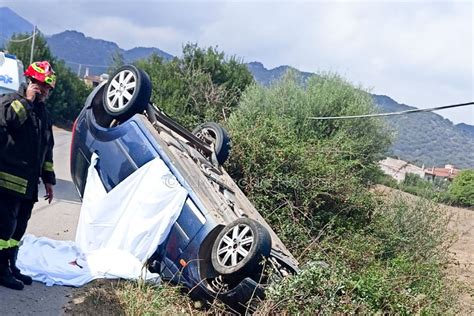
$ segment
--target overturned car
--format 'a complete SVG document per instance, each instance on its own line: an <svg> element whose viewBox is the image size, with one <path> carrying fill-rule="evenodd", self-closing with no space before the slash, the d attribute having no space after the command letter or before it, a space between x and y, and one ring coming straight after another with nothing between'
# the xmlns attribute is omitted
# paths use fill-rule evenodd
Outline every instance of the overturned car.
<svg viewBox="0 0 474 316"><path fill-rule="evenodd" d="M89 96L83 109L74 123L71 150L71 172L73 181L80 195L84 193L87 171L90 164L92 153L97 152L101 158L97 168L106 190L110 191L134 171L156 157L161 158L182 187L187 190L188 196L179 216L166 239L148 260L149 271L160 273L163 279L182 285L189 290L189 294L193 297L210 301L217 298L236 310L240 310L256 297L263 298L265 285L269 282L297 272L298 263L222 166L229 154L230 142L227 132L217 123L206 123L199 126L191 133L150 102L151 92L151 83L147 74L134 66L128 65L121 68L106 81L97 86Z"/></svg>

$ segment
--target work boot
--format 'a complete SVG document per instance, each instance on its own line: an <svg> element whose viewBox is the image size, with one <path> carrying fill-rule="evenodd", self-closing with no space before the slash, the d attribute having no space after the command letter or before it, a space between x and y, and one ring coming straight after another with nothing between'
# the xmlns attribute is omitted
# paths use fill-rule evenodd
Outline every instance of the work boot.
<svg viewBox="0 0 474 316"><path fill-rule="evenodd" d="M10 271L11 270L13 275L16 279L21 281L26 285L31 285L32 283L32 278L29 276L22 274L20 270L16 265L17 258L19 249L18 246L9 249L9 257L8 255Z"/></svg>
<svg viewBox="0 0 474 316"><path fill-rule="evenodd" d="M8 288L17 290L21 290L24 288L24 284L20 281L15 278L12 273L9 267L8 258L8 254L7 249L2 249L4 250L0 250L0 285L4 286Z"/></svg>

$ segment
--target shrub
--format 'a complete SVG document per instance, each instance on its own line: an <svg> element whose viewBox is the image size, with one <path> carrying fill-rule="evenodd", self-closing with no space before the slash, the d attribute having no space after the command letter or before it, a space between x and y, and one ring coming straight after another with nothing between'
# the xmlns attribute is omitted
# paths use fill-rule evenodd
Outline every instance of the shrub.
<svg viewBox="0 0 474 316"><path fill-rule="evenodd" d="M329 234L310 255L310 260L303 268L301 273L278 284L272 285L268 292L268 298L260 307L260 314L297 314L303 312L310 314L443 314L454 312L455 291L451 291L446 281L444 267L448 260L446 249L451 238L447 230L448 216L430 202L406 200L399 196L395 196L393 201L377 209L373 216L373 220L366 228L342 234ZM321 265L321 259L326 263Z"/></svg>
<svg viewBox="0 0 474 316"><path fill-rule="evenodd" d="M309 116L358 114L375 111L372 100L367 93L353 86L335 74L324 74L311 78L304 87L298 84L297 76L290 73L274 86L267 88L255 85L249 87L242 97L240 105L230 118L228 124L233 141L233 151L227 168L263 215L271 222L278 233L290 246L297 257L326 224L337 221L337 225L364 225L374 206L374 202L365 188L379 159L389 143L388 138L383 132L381 122L375 119L349 121L324 121L308 120Z"/></svg>
<svg viewBox="0 0 474 316"><path fill-rule="evenodd" d="M474 206L474 170L463 170L454 178L453 182L449 188L449 193L455 203L460 205L467 206Z"/></svg>
<svg viewBox="0 0 474 316"><path fill-rule="evenodd" d="M138 62L138 66L147 72L154 83L153 88L152 99L155 104L176 120L188 128L192 129L204 121L222 121L226 120L239 101L241 95L248 85L253 82L253 77L244 64L238 59L234 57L226 58L224 54L211 47L206 49L199 48L194 44L189 44L183 47L183 56L168 62L155 55L144 61Z"/></svg>
<svg viewBox="0 0 474 316"><path fill-rule="evenodd" d="M373 313L402 314L447 311L451 303L451 294L444 279L444 265L447 259L445 245L447 219L431 204L418 204L411 201L387 203L373 196L368 190L368 186L379 174L377 164L390 140L381 122L375 119L322 121L308 120L312 116L334 116L374 112L372 101L365 92L336 75L324 74L311 78L303 88L294 76L290 74L270 88L251 86L243 95L238 109L231 115L228 124L233 140L233 151L228 166L229 171L303 266L301 273L269 288L267 300L260 306L259 313L286 314L318 314Z"/></svg>
<svg viewBox="0 0 474 316"><path fill-rule="evenodd" d="M448 193L448 182L440 180L430 181L426 180L415 174L408 173L405 178L403 182L391 187L397 188L405 192L425 198L435 202L448 204L452 204L453 200L452 196ZM378 179L380 184L385 184L380 180L382 179Z"/></svg>

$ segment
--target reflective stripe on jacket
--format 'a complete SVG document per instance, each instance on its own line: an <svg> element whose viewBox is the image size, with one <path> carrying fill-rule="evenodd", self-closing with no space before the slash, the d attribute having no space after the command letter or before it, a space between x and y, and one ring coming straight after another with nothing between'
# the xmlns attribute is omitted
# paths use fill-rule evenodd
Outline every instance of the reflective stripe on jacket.
<svg viewBox="0 0 474 316"><path fill-rule="evenodd" d="M0 250L11 248L15 247L19 245L19 241L12 239L6 240L0 239Z"/></svg>
<svg viewBox="0 0 474 316"><path fill-rule="evenodd" d="M55 184L52 149L54 144L52 125L44 104L37 102L30 104L19 92L0 96L0 191L27 199L37 200L39 178L41 177L44 183Z"/></svg>

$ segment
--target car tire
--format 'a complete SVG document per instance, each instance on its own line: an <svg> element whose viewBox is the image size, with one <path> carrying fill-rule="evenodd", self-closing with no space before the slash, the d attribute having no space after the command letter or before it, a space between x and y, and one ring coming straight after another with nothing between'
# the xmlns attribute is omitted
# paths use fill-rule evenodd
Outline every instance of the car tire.
<svg viewBox="0 0 474 316"><path fill-rule="evenodd" d="M241 218L224 227L215 240L212 248L211 259L212 264L215 270L225 278L231 280L242 279L249 276L258 282L263 267L261 263L263 258L269 256L271 249L271 237L267 229L262 225L254 220L246 218Z"/></svg>
<svg viewBox="0 0 474 316"><path fill-rule="evenodd" d="M230 138L227 132L223 127L216 123L212 122L208 122L200 125L192 131L193 134L206 143L214 146L215 151L217 160L220 165L224 164L227 160L229 156L231 147Z"/></svg>
<svg viewBox="0 0 474 316"><path fill-rule="evenodd" d="M152 88L149 76L142 70L132 65L127 65L118 69L114 74L110 76L111 79L106 83L103 95L103 107L107 114L121 122L125 121L134 115L143 112L147 107L151 97Z"/></svg>

